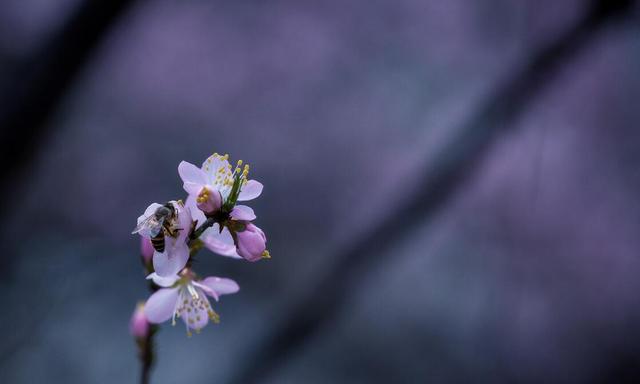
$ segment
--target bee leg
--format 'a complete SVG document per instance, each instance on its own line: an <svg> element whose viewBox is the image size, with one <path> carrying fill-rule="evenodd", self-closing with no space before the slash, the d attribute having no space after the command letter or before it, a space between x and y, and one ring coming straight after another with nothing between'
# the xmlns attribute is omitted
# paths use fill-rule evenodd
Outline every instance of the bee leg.
<svg viewBox="0 0 640 384"><path fill-rule="evenodd" d="M171 227L166 229L170 236L172 237L176 237L178 236L178 232L182 230L182 228L179 228Z"/></svg>

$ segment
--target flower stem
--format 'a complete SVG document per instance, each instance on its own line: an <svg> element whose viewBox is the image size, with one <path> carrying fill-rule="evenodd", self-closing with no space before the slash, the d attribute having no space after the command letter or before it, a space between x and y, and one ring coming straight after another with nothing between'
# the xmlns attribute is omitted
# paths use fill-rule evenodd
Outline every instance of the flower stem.
<svg viewBox="0 0 640 384"><path fill-rule="evenodd" d="M140 384L149 384L150 382L151 372L155 361L154 344L154 339L155 335L159 329L159 326L155 325L150 325L149 331L144 338L137 339L138 350L138 354L141 366ZM142 260L146 270L147 275L152 272L152 265ZM149 285L149 289L151 293L157 292L158 288L150 280Z"/></svg>
<svg viewBox="0 0 640 384"><path fill-rule="evenodd" d="M140 360L142 366L140 384L149 384L150 382L151 370L153 365L154 359L153 346L155 330L151 330L142 342L143 345L140 346Z"/></svg>
<svg viewBox="0 0 640 384"><path fill-rule="evenodd" d="M203 223L203 224L192 232L189 237L192 240L198 239L203 232L217 222L217 221L215 217L208 217Z"/></svg>

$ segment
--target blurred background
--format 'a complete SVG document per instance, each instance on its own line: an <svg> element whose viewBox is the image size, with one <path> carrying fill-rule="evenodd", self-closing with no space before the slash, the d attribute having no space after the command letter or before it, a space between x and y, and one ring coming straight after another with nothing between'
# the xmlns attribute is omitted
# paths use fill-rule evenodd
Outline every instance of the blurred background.
<svg viewBox="0 0 640 384"><path fill-rule="evenodd" d="M261 197L251 203L266 234L273 259L254 264L203 253L196 264L199 274L232 277L242 286L239 294L223 298L217 307L223 321L188 339L183 328L165 325L159 333L154 383L507 383L640 383L640 46L640 2L627 0L321 1L110 0L4 0L0 6L0 125L1 129L0 230L0 383L136 383L140 371L127 323L137 301L148 296L138 253L138 238L129 234L146 205L184 196L176 166L182 159L198 164L215 151L252 164L252 176L266 185Z"/></svg>

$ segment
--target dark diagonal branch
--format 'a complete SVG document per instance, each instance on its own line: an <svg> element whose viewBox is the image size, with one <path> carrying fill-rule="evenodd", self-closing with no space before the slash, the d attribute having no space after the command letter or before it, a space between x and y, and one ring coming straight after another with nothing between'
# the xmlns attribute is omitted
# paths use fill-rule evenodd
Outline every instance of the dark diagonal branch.
<svg viewBox="0 0 640 384"><path fill-rule="evenodd" d="M633 1L612 1L602 0L593 3L587 16L555 41L532 56L530 61L507 82L467 121L460 134L442 153L438 161L425 176L417 189L418 193L400 209L390 212L390 216L339 256L340 262L331 268L311 291L293 306L289 314L267 337L253 355L242 359L246 362L231 382L245 384L259 381L275 369L322 327L345 305L344 294L363 271L371 269L393 242L401 238L406 229L419 223L436 213L465 182L499 133L514 128L514 122L530 102L536 98L544 85L562 68L561 64L572 57L589 42L607 21L628 11L633 6Z"/></svg>

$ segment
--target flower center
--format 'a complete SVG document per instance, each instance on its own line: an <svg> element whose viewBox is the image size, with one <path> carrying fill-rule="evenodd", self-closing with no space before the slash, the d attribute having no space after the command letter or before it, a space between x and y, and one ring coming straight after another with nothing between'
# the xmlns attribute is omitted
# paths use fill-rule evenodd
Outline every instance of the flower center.
<svg viewBox="0 0 640 384"><path fill-rule="evenodd" d="M232 172L232 165L228 162L229 154L221 155L215 153L208 158L204 167L205 171L209 171L211 167L217 167L215 174L214 184L221 188L231 189L234 185L236 181L236 177L238 174L241 184L246 184L250 166L243 163L243 160L238 160L235 168Z"/></svg>
<svg viewBox="0 0 640 384"><path fill-rule="evenodd" d="M219 323L219 316L212 308L207 297L203 292L188 281L180 287L180 293L177 305L174 314L172 325L175 325L175 317L182 318L187 326L187 335L191 336L190 329L194 329L197 333L200 332L203 317L206 316L215 323Z"/></svg>

